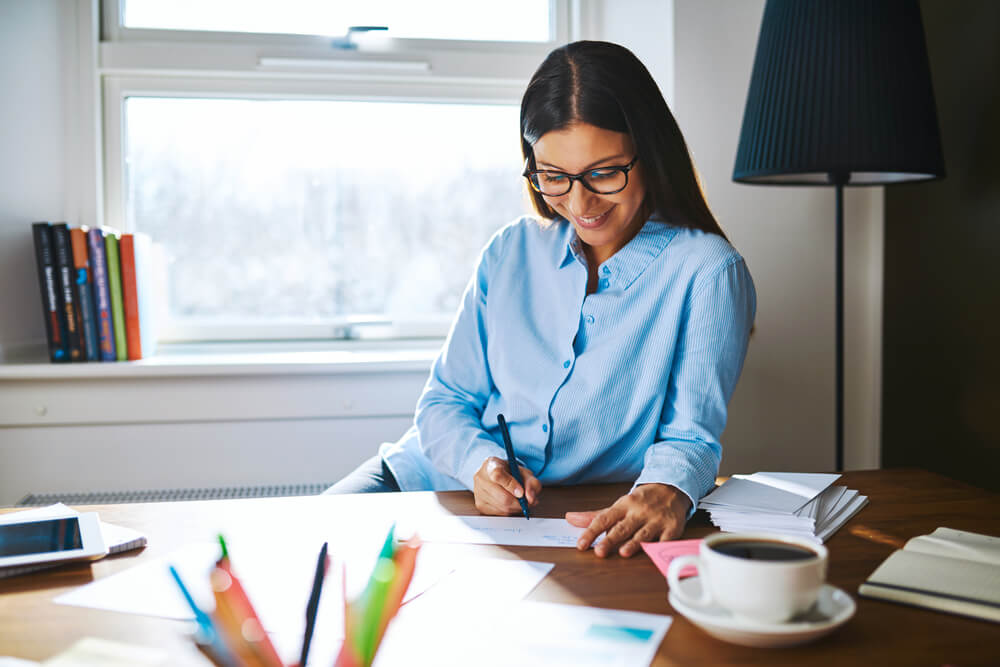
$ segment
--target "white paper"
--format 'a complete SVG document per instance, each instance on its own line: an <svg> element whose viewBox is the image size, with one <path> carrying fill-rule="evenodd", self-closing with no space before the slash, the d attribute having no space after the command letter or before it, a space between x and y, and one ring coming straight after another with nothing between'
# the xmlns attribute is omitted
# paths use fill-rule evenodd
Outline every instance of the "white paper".
<svg viewBox="0 0 1000 667"><path fill-rule="evenodd" d="M840 476L835 474L809 473L755 473L748 476L733 476L717 489L703 498L699 503L699 507L709 510L715 509L736 508L786 514L794 514L829 487Z"/></svg>
<svg viewBox="0 0 1000 667"><path fill-rule="evenodd" d="M43 662L43 667L157 667L168 664L169 655L166 651L149 647L123 643L94 637L86 637L77 641L69 649Z"/></svg>
<svg viewBox="0 0 1000 667"><path fill-rule="evenodd" d="M56 603L167 618L194 620L194 615L169 572L168 564L175 567L199 607L207 611L214 609L214 598L209 585L209 574L219 554L219 544L200 543L190 545L148 562L73 590L55 599ZM265 629L271 630L287 625L290 618L304 627L305 610L315 571L316 555L302 550L274 547L266 553L230 542L231 564L255 608ZM335 627L342 629L344 561L333 558L324 582L320 611ZM454 566L439 559L418 557L414 575L404 601L415 597L451 572ZM374 563L374 558L369 562L353 561L347 564L349 578L363 583L348 585L348 591L361 589Z"/></svg>
<svg viewBox="0 0 1000 667"><path fill-rule="evenodd" d="M410 528L425 542L441 542L521 546L573 547L585 529L573 526L564 519L540 518L477 516L447 516L414 523Z"/></svg>
<svg viewBox="0 0 1000 667"><path fill-rule="evenodd" d="M775 488L806 498L814 497L835 482L842 475L835 473L807 473L785 472L759 472L748 475L733 475L738 479L744 479Z"/></svg>
<svg viewBox="0 0 1000 667"><path fill-rule="evenodd" d="M634 667L650 665L672 621L670 616L531 601L508 603L482 601L474 610L453 607L439 609L433 614L410 614L388 635L374 662L374 667L427 664L443 667L541 665L548 667Z"/></svg>
<svg viewBox="0 0 1000 667"><path fill-rule="evenodd" d="M419 648L433 647L422 634L425 623L437 624L442 613L450 617L454 615L478 614L477 608L482 605L505 604L522 599L534 589L553 567L551 563L485 558L472 558L455 563L453 572L419 596L408 595L409 600L389 626L383 645L390 645L394 636L400 635L404 638L398 641L416 641ZM317 618L317 629L310 647L309 665L332 665L343 641L342 614L333 618L321 611ZM279 654L289 664L298 661L303 628L287 626L269 634ZM404 660L398 664L407 666L415 664ZM410 647L402 646L403 654L409 653Z"/></svg>
<svg viewBox="0 0 1000 667"><path fill-rule="evenodd" d="M206 611L214 610L214 599L209 586L209 573L219 554L218 543L198 543L78 588L55 599L56 603L99 609L192 621L194 616L169 573L168 564L173 564L198 605ZM289 663L298 660L305 623L305 610L315 568L316 555L300 549L273 546L265 551L231 540L229 545L232 565L279 653ZM422 551L418 556L413 579L405 597L403 609L446 605L467 609L481 599L501 602L519 600L530 593L552 568L553 564L486 558L449 559ZM310 664L332 664L343 638L343 561L334 558L325 578L310 655ZM347 562L349 595L354 596L362 587L370 574L374 559L353 557ZM440 594L433 598L427 593L439 590ZM425 598L432 601L424 606Z"/></svg>
<svg viewBox="0 0 1000 667"><path fill-rule="evenodd" d="M856 495L849 503L845 510L838 515L829 525L821 529L817 534L820 540L824 542L845 524L850 519L868 504L868 496Z"/></svg>

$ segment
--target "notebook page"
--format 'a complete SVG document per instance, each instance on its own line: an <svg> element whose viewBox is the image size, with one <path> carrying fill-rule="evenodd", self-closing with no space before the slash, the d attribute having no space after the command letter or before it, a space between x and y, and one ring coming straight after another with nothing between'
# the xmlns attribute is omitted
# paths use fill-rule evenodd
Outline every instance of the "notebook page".
<svg viewBox="0 0 1000 667"><path fill-rule="evenodd" d="M868 583L896 586L948 596L955 596L1000 605L1000 568L981 563L963 561L935 555L899 550L882 563L868 579Z"/></svg>
<svg viewBox="0 0 1000 667"><path fill-rule="evenodd" d="M908 541L904 548L907 551L929 554L984 563L996 567L1000 567L1000 538L940 527L931 534L915 537Z"/></svg>

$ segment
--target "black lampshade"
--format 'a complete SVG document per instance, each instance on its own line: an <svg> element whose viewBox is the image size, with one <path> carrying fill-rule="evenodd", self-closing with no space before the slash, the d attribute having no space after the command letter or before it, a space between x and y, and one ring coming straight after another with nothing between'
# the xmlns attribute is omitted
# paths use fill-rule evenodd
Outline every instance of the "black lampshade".
<svg viewBox="0 0 1000 667"><path fill-rule="evenodd" d="M747 183L803 185L826 185L838 179L848 185L877 185L945 176L936 111L920 11L916 0L768 0L765 7L732 179Z"/></svg>

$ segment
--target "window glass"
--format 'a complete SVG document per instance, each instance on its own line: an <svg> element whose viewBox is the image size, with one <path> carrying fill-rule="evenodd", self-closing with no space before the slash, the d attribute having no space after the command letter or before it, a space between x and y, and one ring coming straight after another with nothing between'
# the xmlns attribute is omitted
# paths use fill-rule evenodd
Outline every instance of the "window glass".
<svg viewBox="0 0 1000 667"><path fill-rule="evenodd" d="M125 104L125 205L127 224L163 245L167 256L170 317L227 320L322 320L350 315L421 316L454 313L482 246L498 228L528 210L521 181L517 106L346 101L127 97Z"/></svg>
<svg viewBox="0 0 1000 667"><path fill-rule="evenodd" d="M127 0L124 5L123 26L130 28L141 28L262 33L318 34L336 36L345 34L349 26L388 26L388 36L404 38L543 42L550 40L550 3L546 0L504 0L500 2L475 2L468 0L368 0L361 2L320 0L151 0Z"/></svg>

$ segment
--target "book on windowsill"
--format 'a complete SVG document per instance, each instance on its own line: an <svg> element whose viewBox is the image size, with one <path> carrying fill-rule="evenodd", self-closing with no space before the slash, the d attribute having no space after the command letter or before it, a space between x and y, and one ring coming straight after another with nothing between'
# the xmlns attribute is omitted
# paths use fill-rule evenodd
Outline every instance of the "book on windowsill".
<svg viewBox="0 0 1000 667"><path fill-rule="evenodd" d="M49 222L37 222L32 225L36 259L47 338L49 357L52 362L69 362L69 349L64 311L60 308L58 296L59 288L59 280L56 266L52 227Z"/></svg>
<svg viewBox="0 0 1000 667"><path fill-rule="evenodd" d="M879 566L859 588L859 594L866 597L892 601L1000 623L1000 538L941 527L932 533L910 539L901 550L895 551Z"/></svg>

